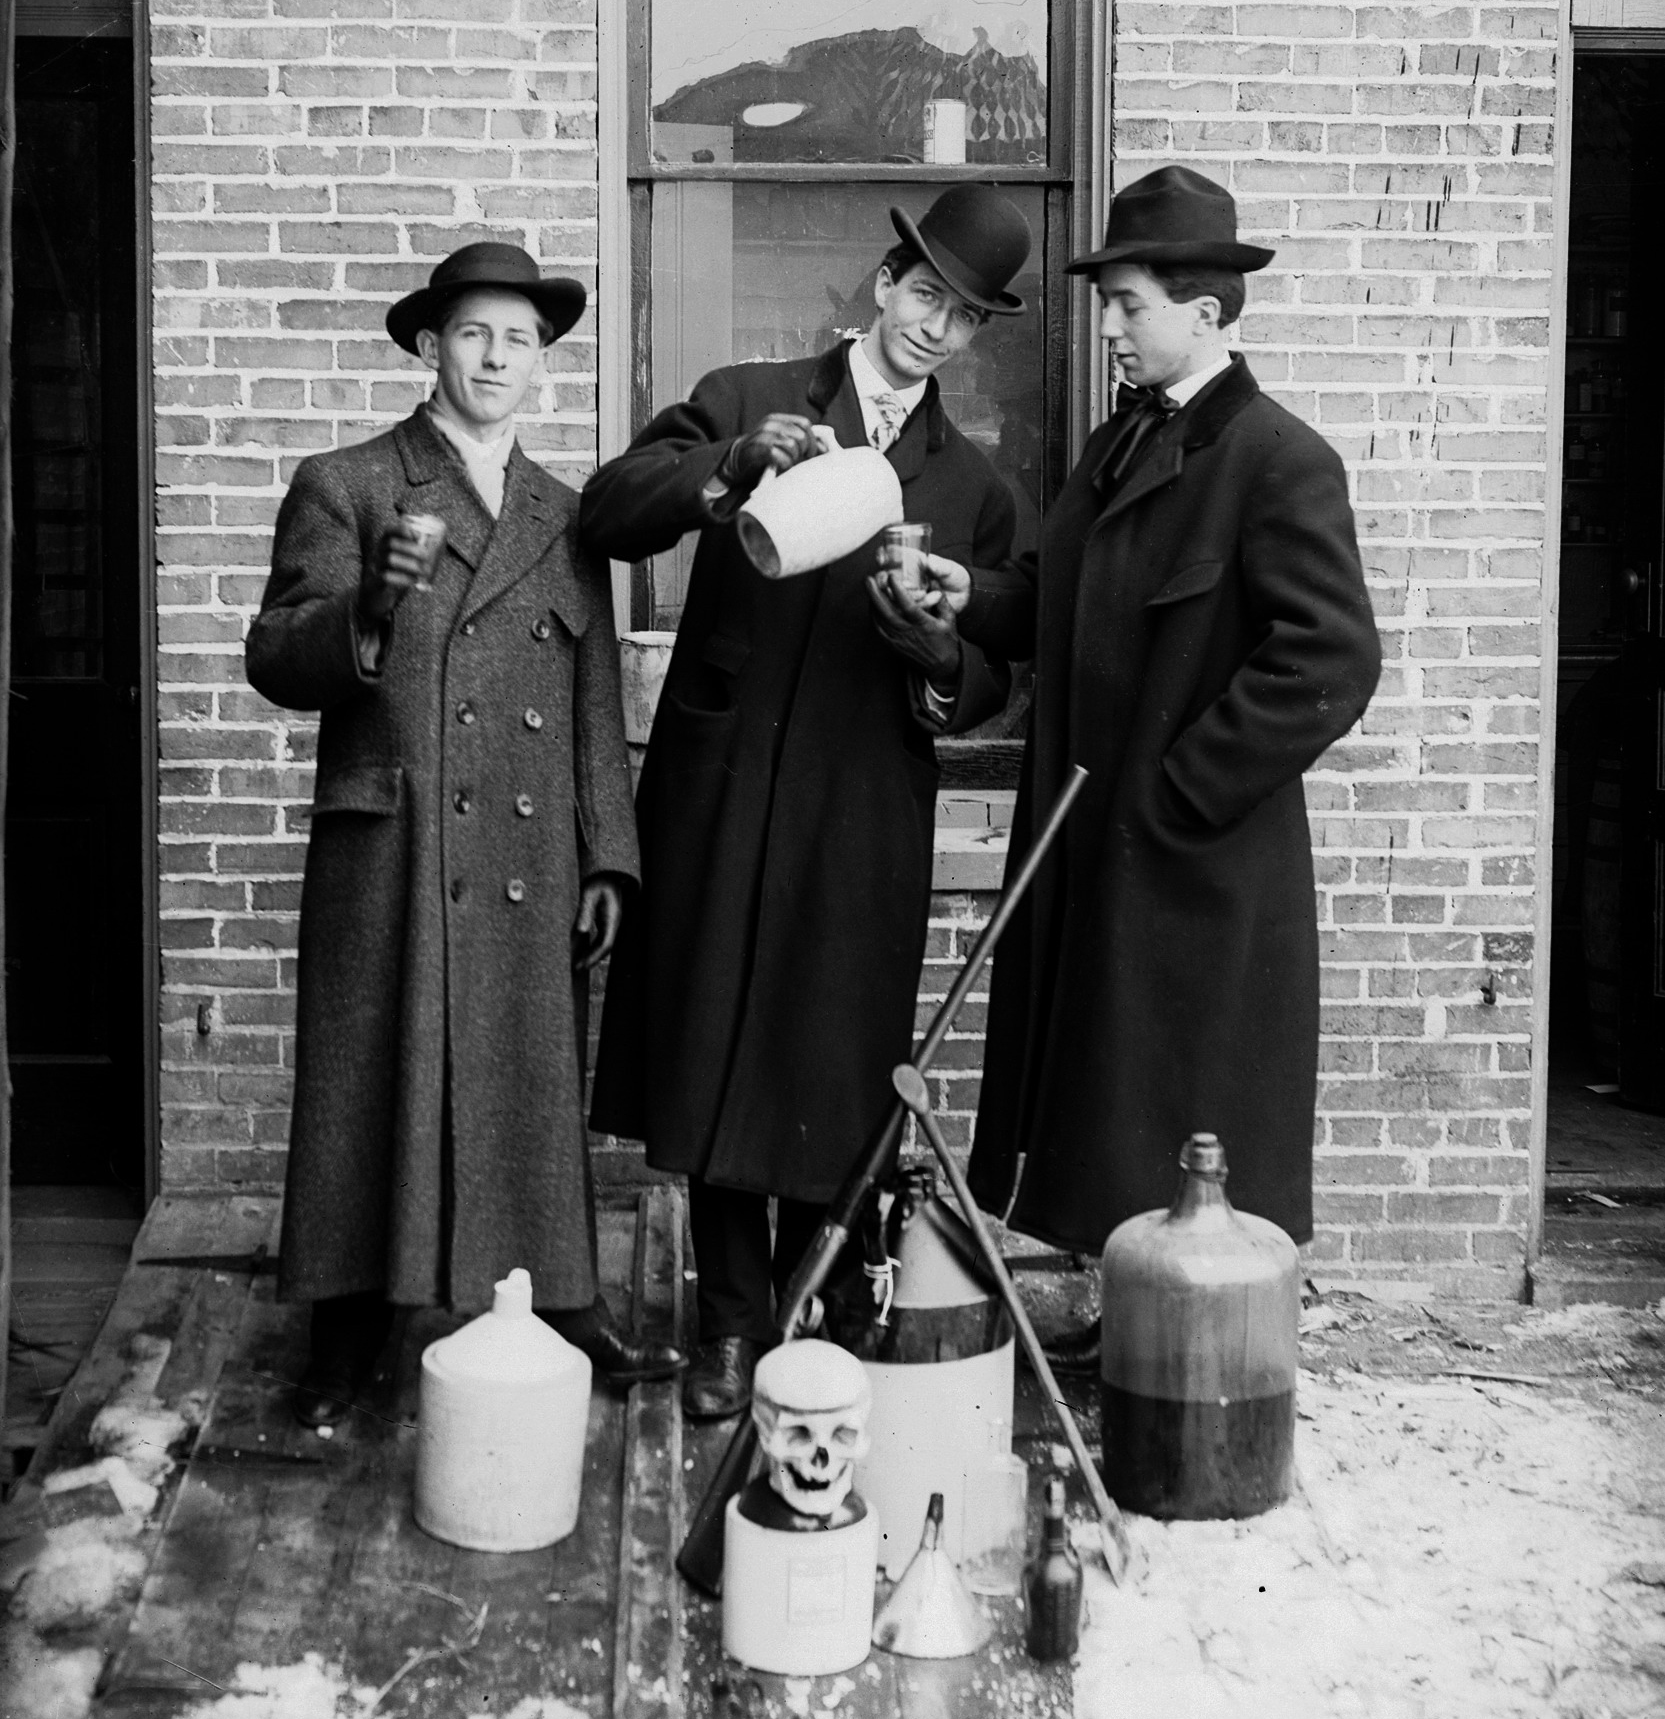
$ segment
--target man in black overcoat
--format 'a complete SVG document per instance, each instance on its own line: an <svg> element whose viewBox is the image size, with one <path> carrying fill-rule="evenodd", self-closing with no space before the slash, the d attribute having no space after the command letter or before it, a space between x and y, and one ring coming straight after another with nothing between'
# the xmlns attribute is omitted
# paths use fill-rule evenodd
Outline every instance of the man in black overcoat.
<svg viewBox="0 0 1665 1719"><path fill-rule="evenodd" d="M937 592L916 603L890 571L876 578L874 545L797 579L765 580L745 558L732 519L762 475L816 455L828 431L846 448L867 442L885 452L900 479L907 519L933 525L932 573L1009 565L1016 506L986 459L944 415L933 373L971 341L986 318L1022 310L1008 287L1031 247L1027 223L1010 201L985 187L961 186L941 196L918 224L891 210L900 239L876 274L876 319L866 335L809 360L738 365L703 377L688 400L663 412L585 487L580 527L588 550L631 562L669 549L694 530L700 544L638 791L644 881L611 963L592 1109L594 1127L646 1140L650 1165L688 1175L702 1347L683 1387L690 1414L717 1418L745 1407L756 1358L774 1337L770 1290L782 1287L855 1157L890 1107L889 1070L909 1053L931 886L937 773L931 736L968 727L999 711L1008 685L1004 666L958 638ZM767 1202L779 1199L773 1244Z"/></svg>
<svg viewBox="0 0 1665 1719"><path fill-rule="evenodd" d="M1309 1240L1318 1022L1318 942L1302 772L1359 719L1378 679L1381 652L1359 560L1343 462L1315 432L1265 396L1221 335L1243 307L1243 272L1263 267L1273 253L1238 243L1231 196L1190 169L1164 168L1115 198L1105 247L1069 265L1094 277L1104 306L1102 327L1126 384L1117 412L1095 432L1045 521L1037 578L972 575L983 596L960 617L965 636L1010 659L1035 658L1034 704L1009 865L1022 861L1036 817L1078 762L1092 774L995 961L986 1059L970 1174L976 1198L1019 1230L1068 1249L1095 1252L1122 1220L1172 1199L1178 1150L1192 1130L1217 1133L1226 1148L1233 1202Z"/></svg>
<svg viewBox="0 0 1665 1719"><path fill-rule="evenodd" d="M577 496L526 457L515 439L514 414L542 371L545 349L580 317L586 296L577 281L542 278L524 250L489 242L462 248L388 313L389 334L436 372L433 397L388 435L302 461L278 515L271 575L246 648L249 681L278 705L323 712L300 923L296 1073L278 1293L312 1303L312 1358L294 1399L297 1416L314 1427L340 1420L386 1336L392 1304L487 1308L495 1281L517 1266L530 1270L537 1307L615 1381L664 1376L681 1365L676 1352L634 1344L615 1329L597 1289L593 1203L582 1105L586 973L608 952L638 865L606 568L577 548ZM420 516L442 519L447 535L436 561L421 553Z"/></svg>

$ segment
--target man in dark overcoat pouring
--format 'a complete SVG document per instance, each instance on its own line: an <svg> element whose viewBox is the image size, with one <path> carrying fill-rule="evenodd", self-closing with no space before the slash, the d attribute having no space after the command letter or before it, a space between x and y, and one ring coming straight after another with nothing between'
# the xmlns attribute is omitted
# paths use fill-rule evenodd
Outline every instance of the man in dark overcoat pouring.
<svg viewBox="0 0 1665 1719"><path fill-rule="evenodd" d="M1096 1253L1117 1223L1172 1199L1178 1150L1192 1130L1216 1133L1227 1150L1232 1201L1306 1241L1312 1234L1312 1158L1319 999L1314 879L1301 774L1360 718L1379 676L1380 647L1358 554L1343 462L1318 434L1267 397L1221 333L1242 311L1245 273L1264 267L1274 253L1238 242L1231 195L1191 169L1162 168L1115 197L1105 247L1069 265L1094 277L1103 306L1102 329L1126 386L1118 410L1094 435L1047 517L1034 581L973 574L982 595L960 618L965 635L1012 659L1035 658L1035 692L1010 864L1021 863L1033 822L1077 763L1092 774L995 959L987 1053L969 1180L978 1200L1021 1231L1070 1249ZM1095 1327L1073 1358L1091 1367Z"/></svg>
<svg viewBox="0 0 1665 1719"><path fill-rule="evenodd" d="M531 256L491 241L460 249L387 315L389 334L436 373L433 397L387 435L301 462L278 516L270 579L245 652L250 683L280 706L323 712L300 925L297 1061L278 1292L312 1304L312 1359L294 1399L302 1422L324 1426L344 1415L387 1333L391 1304L487 1308L495 1281L517 1266L530 1271L537 1307L613 1381L665 1376L681 1365L676 1351L634 1343L614 1327L597 1287L593 1202L582 1108L586 973L609 949L638 866L607 570L577 547L577 496L526 457L515 438L514 415L541 375L548 346L579 319L586 297L577 281L541 278Z"/></svg>
<svg viewBox="0 0 1665 1719"><path fill-rule="evenodd" d="M705 376L687 401L663 411L583 491L582 538L591 551L631 562L670 549L689 531L701 537L639 788L644 884L611 963L592 1111L594 1127L646 1140L649 1164L688 1175L702 1347L683 1385L690 1414L718 1418L746 1406L753 1365L775 1334L771 1306L848 1169L890 1106L889 1070L909 1053L931 886L937 772L931 736L965 728L999 711L1010 677L957 634L939 594L917 603L890 573L876 577L874 545L806 575L764 579L746 559L732 520L763 475L817 455L829 432L842 447L876 446L895 466L908 519L933 525L931 572L1008 565L1016 508L1002 480L943 412L934 373L972 341L987 318L1022 311L1009 286L1031 249L1028 226L1012 202L984 186L947 191L918 223L892 209L899 240L876 273L876 317L866 335L807 360L737 365ZM767 1204L779 1200L773 1243Z"/></svg>

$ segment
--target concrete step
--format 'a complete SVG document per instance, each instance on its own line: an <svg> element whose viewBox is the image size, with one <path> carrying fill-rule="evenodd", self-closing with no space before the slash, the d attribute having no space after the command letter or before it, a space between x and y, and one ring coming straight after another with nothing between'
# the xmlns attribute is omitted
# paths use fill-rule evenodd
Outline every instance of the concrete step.
<svg viewBox="0 0 1665 1719"><path fill-rule="evenodd" d="M1665 1299L1665 1203L1631 1198L1616 1209L1576 1199L1546 1210L1542 1251L1529 1273L1532 1304L1552 1309L1590 1302L1642 1307Z"/></svg>

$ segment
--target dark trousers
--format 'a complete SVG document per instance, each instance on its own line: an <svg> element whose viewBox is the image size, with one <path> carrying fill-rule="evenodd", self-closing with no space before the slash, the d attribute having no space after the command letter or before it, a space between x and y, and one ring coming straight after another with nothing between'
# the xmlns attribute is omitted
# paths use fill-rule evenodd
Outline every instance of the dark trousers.
<svg viewBox="0 0 1665 1719"><path fill-rule="evenodd" d="M763 1344L771 1343L777 1334L771 1296L782 1297L793 1271L816 1235L827 1207L782 1198L778 1201L775 1235L771 1246L767 1195L715 1186L698 1178L689 1178L690 1227L698 1277L697 1302L700 1341L709 1342L724 1336L744 1337Z"/></svg>

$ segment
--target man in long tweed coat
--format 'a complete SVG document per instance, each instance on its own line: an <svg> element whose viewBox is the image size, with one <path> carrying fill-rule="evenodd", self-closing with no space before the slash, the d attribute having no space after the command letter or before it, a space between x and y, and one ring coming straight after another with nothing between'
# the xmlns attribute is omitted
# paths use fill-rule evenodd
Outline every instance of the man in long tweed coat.
<svg viewBox="0 0 1665 1719"><path fill-rule="evenodd" d="M586 296L576 281L540 278L532 258L513 246L482 242L458 251L387 315L390 335L437 373L433 398L386 436L302 461L278 516L271 577L246 645L249 681L278 705L323 712L300 926L297 1068L281 1253L280 1296L312 1302L312 1359L295 1395L297 1417L315 1427L340 1419L387 1336L391 1303L482 1310L507 1271L528 1268L538 1308L615 1381L664 1376L681 1366L676 1351L632 1343L614 1328L597 1286L593 1205L582 1105L586 974L608 952L638 868L609 590L603 567L576 547L577 498L518 449L512 418L542 370L545 349L581 315ZM414 516L439 516L447 532L437 563L424 558Z"/></svg>
<svg viewBox="0 0 1665 1719"><path fill-rule="evenodd" d="M1026 260L1031 234L1015 205L986 186L961 186L941 195L918 224L892 209L901 242L877 271L875 321L865 337L808 360L728 367L703 377L689 400L662 412L585 487L582 520L585 547L628 561L666 550L691 531L701 534L685 605L639 788L644 878L610 971L591 1119L599 1129L646 1139L650 1165L688 1175L702 1347L683 1388L689 1414L720 1418L747 1404L753 1365L775 1332L770 1305L890 1100L889 1070L909 1053L930 893L937 772L931 737L994 715L1005 699L1004 669L958 639L952 623L875 576L874 546L794 579L765 580L741 550L733 516L764 473L814 455L827 431L844 447L878 446L897 471L907 518L934 526L933 578L947 565L997 568L1009 562L1016 508L1000 477L943 413L934 372L971 342L988 316L1018 314L1023 302L1006 288Z"/></svg>

